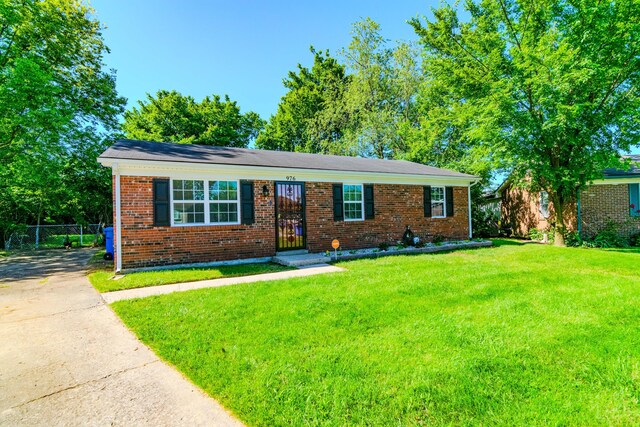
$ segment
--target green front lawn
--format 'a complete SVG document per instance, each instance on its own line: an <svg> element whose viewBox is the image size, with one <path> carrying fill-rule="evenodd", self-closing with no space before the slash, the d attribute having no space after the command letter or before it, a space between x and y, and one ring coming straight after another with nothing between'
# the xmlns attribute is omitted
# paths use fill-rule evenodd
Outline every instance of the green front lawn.
<svg viewBox="0 0 640 427"><path fill-rule="evenodd" d="M348 272L195 291L114 303L113 307L131 329L152 348L249 425L640 425L640 254L577 248L563 248L507 241L494 248L425 255L401 256L341 263Z"/></svg>
<svg viewBox="0 0 640 427"><path fill-rule="evenodd" d="M112 269L95 271L88 275L89 280L99 292L107 292L128 289L204 280L251 275L289 270L290 268L275 264L267 263L258 263L254 264L230 265L216 267L194 268L174 269L132 273L116 280L113 279L114 274Z"/></svg>

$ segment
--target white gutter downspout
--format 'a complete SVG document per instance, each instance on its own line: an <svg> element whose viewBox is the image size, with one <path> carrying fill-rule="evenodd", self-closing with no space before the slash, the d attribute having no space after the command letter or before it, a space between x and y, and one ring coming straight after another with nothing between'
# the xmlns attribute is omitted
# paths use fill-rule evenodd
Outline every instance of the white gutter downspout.
<svg viewBox="0 0 640 427"><path fill-rule="evenodd" d="M113 166L113 170L115 174L115 223L116 245L116 272L120 272L122 268L121 241L121 207L120 174L117 162Z"/></svg>
<svg viewBox="0 0 640 427"><path fill-rule="evenodd" d="M472 239L473 232L472 227L472 219L471 198L471 187L475 185L480 181L478 180L479 181L475 181L468 186L468 221L469 235L469 239Z"/></svg>

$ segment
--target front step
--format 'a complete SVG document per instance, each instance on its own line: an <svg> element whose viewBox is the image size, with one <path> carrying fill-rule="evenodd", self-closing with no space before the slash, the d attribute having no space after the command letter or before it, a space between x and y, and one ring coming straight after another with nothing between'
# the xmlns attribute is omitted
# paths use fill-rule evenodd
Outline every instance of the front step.
<svg viewBox="0 0 640 427"><path fill-rule="evenodd" d="M300 250L296 250L282 251L276 252L276 256L289 256L306 254L310 253L305 249L298 249Z"/></svg>
<svg viewBox="0 0 640 427"><path fill-rule="evenodd" d="M288 255L277 255L271 260L274 262L286 266L299 267L317 264L322 264L331 261L331 258L322 254L314 254L304 253L306 254Z"/></svg>

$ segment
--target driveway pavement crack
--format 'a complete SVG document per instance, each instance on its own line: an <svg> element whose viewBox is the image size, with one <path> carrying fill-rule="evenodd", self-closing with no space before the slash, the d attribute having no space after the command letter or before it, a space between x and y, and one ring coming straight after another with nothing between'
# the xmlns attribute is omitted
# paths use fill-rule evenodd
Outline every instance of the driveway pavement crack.
<svg viewBox="0 0 640 427"><path fill-rule="evenodd" d="M19 323L21 322L33 320L50 317L61 315L74 312L93 309L105 305L104 302L101 301L91 306L70 309L40 316L37 316L26 318L1 322L3 324Z"/></svg>
<svg viewBox="0 0 640 427"><path fill-rule="evenodd" d="M90 380L82 383L75 384L47 394L42 396L37 397L9 408L10 410L19 408L34 402L71 390L93 383L102 381L111 377L148 366L149 365L160 362L160 360L154 360L141 365L124 369L114 372L108 374L102 377L95 379Z"/></svg>

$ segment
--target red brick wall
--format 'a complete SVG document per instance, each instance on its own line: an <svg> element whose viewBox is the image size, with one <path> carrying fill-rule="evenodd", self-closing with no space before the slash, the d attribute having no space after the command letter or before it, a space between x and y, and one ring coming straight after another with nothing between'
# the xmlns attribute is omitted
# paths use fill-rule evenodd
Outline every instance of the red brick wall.
<svg viewBox="0 0 640 427"><path fill-rule="evenodd" d="M531 229L537 229L541 231L546 231L555 225L555 214L552 201L549 202L549 217L544 217L540 211L540 192L531 192L525 189L508 186L502 191L501 198L501 227L506 230L510 231L511 235L519 237L528 237ZM567 231L576 231L576 208L575 203L569 203L565 208L565 219Z"/></svg>
<svg viewBox="0 0 640 427"><path fill-rule="evenodd" d="M160 227L153 227L152 177L139 177L121 176L122 251L122 265L123 269L175 264L205 262L272 256L275 252L274 209L272 197L262 197L262 185L271 183L267 181L254 181L255 207L255 222L251 225L223 225Z"/></svg>
<svg viewBox="0 0 640 427"><path fill-rule="evenodd" d="M332 183L306 183L308 249L312 252L331 250L331 239L340 239L341 249L348 249L374 247L383 242L394 243L401 240L406 225L410 226L413 232L422 239L430 240L434 235L442 235L449 239L468 239L468 202L467 187L454 187L454 216L445 218L424 218L423 186L374 184L374 199L375 219L361 221L333 221Z"/></svg>
<svg viewBox="0 0 640 427"><path fill-rule="evenodd" d="M629 191L628 184L620 184L616 185L594 185L590 187L582 193L581 198L582 224L583 236L588 237L592 237L605 227L609 221L616 223L620 228L621 234L627 237L635 233L640 232L640 218L631 217L629 213Z"/></svg>
<svg viewBox="0 0 640 427"><path fill-rule="evenodd" d="M276 250L275 236L274 181L254 181L255 207L255 223L251 225L153 227L152 178L121 176L122 264L123 269L175 264L218 261L258 257L273 256ZM306 194L306 224L308 249L313 252L328 250L333 239L339 238L343 249L374 247L383 242L394 243L401 239L406 225L410 225L415 234L429 241L434 235L441 235L449 239L468 239L468 222L467 187L454 187L454 216L446 218L423 218L423 186L374 184L375 219L355 222L334 222L333 217L332 184L307 182L305 186ZM265 184L271 189L268 197L262 196L262 188Z"/></svg>

